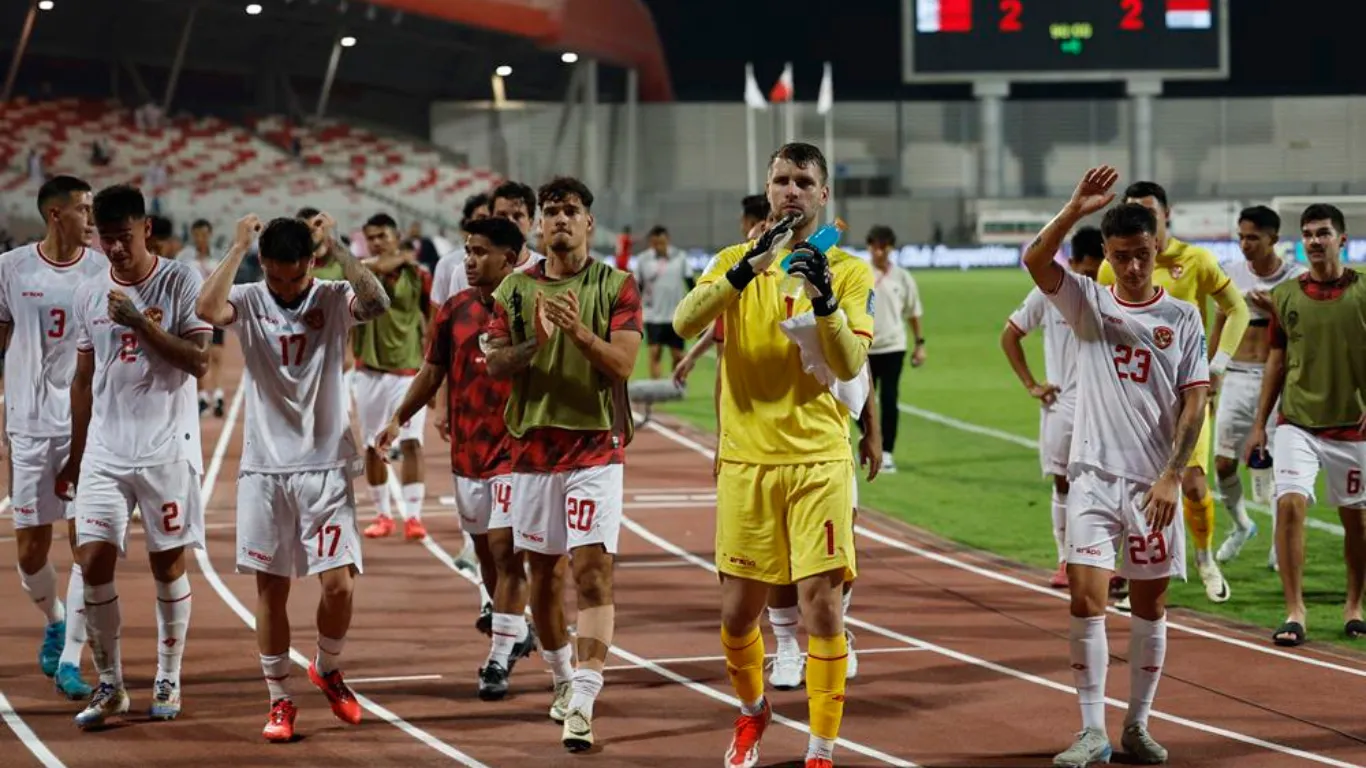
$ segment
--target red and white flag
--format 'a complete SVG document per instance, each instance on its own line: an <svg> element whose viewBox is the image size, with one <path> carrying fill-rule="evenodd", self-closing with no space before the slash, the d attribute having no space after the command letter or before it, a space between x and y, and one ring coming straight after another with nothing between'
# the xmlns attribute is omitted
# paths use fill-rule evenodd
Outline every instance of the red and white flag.
<svg viewBox="0 0 1366 768"><path fill-rule="evenodd" d="M744 100L748 108L766 110L768 104L760 88L754 75L752 64L747 63L745 67L745 77Z"/></svg>
<svg viewBox="0 0 1366 768"><path fill-rule="evenodd" d="M1166 26L1170 29L1211 29L1213 21L1212 17L1211 0L1166 0L1166 12L1165 16Z"/></svg>
<svg viewBox="0 0 1366 768"><path fill-rule="evenodd" d="M780 77L771 90L769 96L769 101L775 103L791 102L794 95L794 84L792 67L792 63L787 63Z"/></svg>
<svg viewBox="0 0 1366 768"><path fill-rule="evenodd" d="M970 32L972 28L972 0L916 0L916 23L917 33L959 33Z"/></svg>
<svg viewBox="0 0 1366 768"><path fill-rule="evenodd" d="M830 62L824 63L824 70L817 101L817 110L818 114L824 115L830 112L833 107L833 87L832 68Z"/></svg>

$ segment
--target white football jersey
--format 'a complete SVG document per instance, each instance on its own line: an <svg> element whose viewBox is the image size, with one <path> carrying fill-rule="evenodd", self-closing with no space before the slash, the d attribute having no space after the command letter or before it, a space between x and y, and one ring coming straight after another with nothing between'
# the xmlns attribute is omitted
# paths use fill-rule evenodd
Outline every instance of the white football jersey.
<svg viewBox="0 0 1366 768"><path fill-rule="evenodd" d="M33 243L0 255L0 323L12 325L5 360L6 432L34 437L59 437L70 435L71 421L69 391L75 368L77 334L73 320L73 304L77 286L86 278L108 271L108 263L103 253L87 248L70 264L60 265L48 260L42 252L40 243Z"/></svg>
<svg viewBox="0 0 1366 768"><path fill-rule="evenodd" d="M1270 276L1264 277L1252 270L1250 262L1245 259L1228 265L1226 273L1240 292L1245 294L1254 291L1269 291L1277 285L1288 280L1297 278L1308 269L1295 261L1282 259L1282 267ZM1252 320L1270 320L1269 316L1251 302L1246 302Z"/></svg>
<svg viewBox="0 0 1366 768"><path fill-rule="evenodd" d="M1047 381L1059 387L1058 399L1069 402L1074 400L1076 392L1076 358L1075 339L1071 329L1059 310L1049 300L1037 286L1028 295L1019 308L1009 316L1008 322L1023 334L1027 334L1042 326L1043 333L1045 360L1045 374Z"/></svg>
<svg viewBox="0 0 1366 768"><path fill-rule="evenodd" d="M109 269L84 281L77 289L74 305L78 351L94 355L93 404L87 439L86 457L114 467L144 467L187 461L202 475L203 463L195 377L168 362L143 343L136 332L111 320L108 310L108 293L113 290L123 291L146 317L170 334L184 339L212 332L213 328L194 314L202 280L196 268L173 260L158 258L149 276L134 284L122 283Z"/></svg>
<svg viewBox="0 0 1366 768"><path fill-rule="evenodd" d="M1155 483L1172 454L1184 390L1209 383L1204 331L1197 308L1187 302L1174 299L1159 287L1155 297L1140 304L1129 304L1115 296L1112 289L1066 270L1057 291L1049 297L1072 328L1076 339L1076 370L1077 404L1069 461L1148 485Z"/></svg>
<svg viewBox="0 0 1366 768"><path fill-rule="evenodd" d="M292 310L278 304L262 281L232 286L230 297L234 317L226 324L241 340L246 370L245 388L246 406L244 447L240 467L242 471L264 473L327 470L342 467L358 455L350 427L344 365L349 330L357 323L353 314L354 292L349 282L315 279L306 297Z"/></svg>

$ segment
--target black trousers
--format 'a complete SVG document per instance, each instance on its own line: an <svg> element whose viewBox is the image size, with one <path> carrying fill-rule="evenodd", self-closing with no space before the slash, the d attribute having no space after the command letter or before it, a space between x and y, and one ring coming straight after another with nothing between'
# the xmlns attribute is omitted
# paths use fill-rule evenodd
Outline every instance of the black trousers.
<svg viewBox="0 0 1366 768"><path fill-rule="evenodd" d="M906 351L871 354L867 358L874 387L878 397L879 415L883 450L889 453L893 451L896 440L899 417L899 412L897 407L900 377L904 367Z"/></svg>

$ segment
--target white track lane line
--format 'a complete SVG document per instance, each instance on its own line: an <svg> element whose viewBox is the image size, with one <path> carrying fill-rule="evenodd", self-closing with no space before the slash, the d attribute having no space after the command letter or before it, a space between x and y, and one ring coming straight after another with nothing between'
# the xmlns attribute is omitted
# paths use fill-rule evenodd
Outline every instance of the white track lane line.
<svg viewBox="0 0 1366 768"><path fill-rule="evenodd" d="M66 768L64 763L54 754L28 726L21 718L4 695L0 693L0 718L15 734L23 745L39 762L45 768Z"/></svg>
<svg viewBox="0 0 1366 768"><path fill-rule="evenodd" d="M364 709L442 755L469 768L488 768L486 765L407 721L388 709L359 693L355 693L356 699ZM245 390L245 377L238 384L202 484L203 507L208 507L241 409ZM193 549L196 559L206 579L226 605L251 629L255 630L254 614L230 590L221 579L209 556L207 549ZM291 646L290 657L300 668L307 669L310 659Z"/></svg>
<svg viewBox="0 0 1366 768"><path fill-rule="evenodd" d="M846 617L847 624L914 647L920 647L971 665L1076 696L1076 688L928 642L858 619ZM1214 726L1161 712L1155 709L1151 713L1151 717L1275 752L1322 764L1345 768L1361 768L1355 764L1341 761ZM718 571L713 563L699 557L650 531L624 515L623 524L630 530L661 549L712 573ZM667 438L712 460L714 455L711 449L673 430L653 422L646 425ZM1127 711L1127 702L1105 697L1108 705ZM949 558L944 558L948 563L965 566ZM858 532L867 535L861 525ZM966 569L976 573L975 566Z"/></svg>

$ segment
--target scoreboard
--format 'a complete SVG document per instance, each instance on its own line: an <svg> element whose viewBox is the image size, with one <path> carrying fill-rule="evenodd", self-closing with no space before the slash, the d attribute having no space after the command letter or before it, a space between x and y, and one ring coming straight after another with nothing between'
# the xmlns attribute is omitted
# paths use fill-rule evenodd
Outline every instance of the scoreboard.
<svg viewBox="0 0 1366 768"><path fill-rule="evenodd" d="M1228 77L1227 0L902 0L904 78L905 82L959 82L987 79L1021 82L1046 81L1121 80L1137 77L1160 79L1222 79Z"/></svg>

